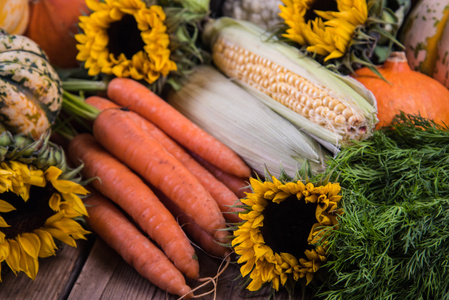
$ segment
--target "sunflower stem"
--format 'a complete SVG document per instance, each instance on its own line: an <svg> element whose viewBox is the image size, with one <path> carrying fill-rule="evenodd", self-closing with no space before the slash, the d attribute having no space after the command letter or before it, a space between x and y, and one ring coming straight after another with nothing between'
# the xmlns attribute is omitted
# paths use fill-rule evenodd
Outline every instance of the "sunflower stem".
<svg viewBox="0 0 449 300"><path fill-rule="evenodd" d="M74 79L70 78L62 82L62 86L65 91L75 92L82 91L93 91L97 92L102 91L106 91L108 83L104 81L95 81L83 79Z"/></svg>
<svg viewBox="0 0 449 300"><path fill-rule="evenodd" d="M100 110L89 104L84 101L84 97L75 95L65 90L63 93L63 109L73 115L73 114L87 120L94 120L97 116L99 114Z"/></svg>
<svg viewBox="0 0 449 300"><path fill-rule="evenodd" d="M70 140L79 133L80 128L82 130L90 131L91 127L91 122L96 119L96 118L101 111L84 101L85 99L81 90L80 95L76 95L64 89L62 97L63 98L62 109L53 127L54 131L66 139Z"/></svg>

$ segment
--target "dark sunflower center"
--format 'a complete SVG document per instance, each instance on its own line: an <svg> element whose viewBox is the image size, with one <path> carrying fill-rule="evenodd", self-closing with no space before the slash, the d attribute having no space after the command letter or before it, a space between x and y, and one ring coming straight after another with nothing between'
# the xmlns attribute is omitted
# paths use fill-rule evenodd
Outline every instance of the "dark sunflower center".
<svg viewBox="0 0 449 300"><path fill-rule="evenodd" d="M109 40L108 48L110 53L117 57L122 53L126 56L127 59L131 59L133 55L140 51L142 51L145 44L144 43L140 35L142 33L138 30L137 23L132 15L124 15L120 21L115 22L111 23L107 31L108 36Z"/></svg>
<svg viewBox="0 0 449 300"><path fill-rule="evenodd" d="M310 8L306 13L304 17L306 22L316 19L318 17L315 13L314 11L316 10L325 11L333 11L337 12L338 11L337 0L315 0L312 4Z"/></svg>
<svg viewBox="0 0 449 300"><path fill-rule="evenodd" d="M276 253L286 252L298 258L303 258L305 249L313 249L313 246L308 245L307 239L312 227L317 221L315 215L317 205L312 203L306 204L304 200L299 201L294 194L279 204L271 202L266 207L263 212L264 218L263 225L261 232L267 245Z"/></svg>
<svg viewBox="0 0 449 300"><path fill-rule="evenodd" d="M43 226L47 218L48 218L55 213L49 206L49 200L54 191L52 185L48 185L43 188L35 186L30 187L30 197L26 203L22 198L11 192L6 192L0 195L0 199L7 201L17 209L7 213L0 213L0 214L10 226L1 228L0 229L5 234L7 239L11 239L22 233L30 232Z"/></svg>

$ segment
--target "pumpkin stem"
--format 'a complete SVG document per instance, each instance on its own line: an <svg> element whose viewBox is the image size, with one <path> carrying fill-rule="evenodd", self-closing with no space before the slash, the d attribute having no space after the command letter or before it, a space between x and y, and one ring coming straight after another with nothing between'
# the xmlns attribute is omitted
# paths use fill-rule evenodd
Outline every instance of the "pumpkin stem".
<svg viewBox="0 0 449 300"><path fill-rule="evenodd" d="M404 51L393 51L384 63L383 66L384 69L388 69L392 71L398 72L409 71L411 70L405 53Z"/></svg>

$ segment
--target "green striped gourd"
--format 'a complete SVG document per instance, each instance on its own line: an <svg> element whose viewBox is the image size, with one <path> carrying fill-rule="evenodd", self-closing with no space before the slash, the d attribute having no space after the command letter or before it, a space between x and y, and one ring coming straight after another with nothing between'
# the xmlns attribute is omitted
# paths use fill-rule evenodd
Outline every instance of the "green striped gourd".
<svg viewBox="0 0 449 300"><path fill-rule="evenodd" d="M0 31L0 132L7 130L14 134L18 134L29 135L35 139L37 139L46 131L50 128L60 111L62 106L62 85L59 76L49 62L48 58L42 49L32 40L22 35L17 35L9 34L4 31Z"/></svg>
<svg viewBox="0 0 449 300"><path fill-rule="evenodd" d="M412 69L423 73L436 79L444 85L449 88L449 0L419 0L416 4L408 16L401 30L400 40L405 47L408 62Z"/></svg>

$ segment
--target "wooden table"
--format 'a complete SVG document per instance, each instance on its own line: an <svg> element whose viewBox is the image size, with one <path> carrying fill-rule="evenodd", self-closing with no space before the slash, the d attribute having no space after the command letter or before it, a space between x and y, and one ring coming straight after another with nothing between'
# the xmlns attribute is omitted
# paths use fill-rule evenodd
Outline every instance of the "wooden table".
<svg viewBox="0 0 449 300"><path fill-rule="evenodd" d="M5 264L2 271L2 281L0 285L0 300L25 300L29 299L44 300L61 300L65 299L72 300L123 300L158 299L175 300L179 298L166 293L153 285L141 276L131 267L113 250L100 239L91 236L87 241L79 240L77 248L64 245L59 253L55 256L40 260L39 273L34 281L21 272L17 277ZM238 276L239 272L237 265L230 264L219 278L216 295L210 294L198 299L211 300L215 299L219 300L244 299L250 295L246 290L242 290L234 279ZM208 256L198 250L201 272L201 277L214 276L220 267L221 261ZM268 294L250 298L254 300L268 299ZM212 289L211 284L194 294L198 294ZM187 282L192 288L199 285L199 282ZM276 300L288 299L288 295L282 294ZM307 295L308 300L313 298Z"/></svg>

